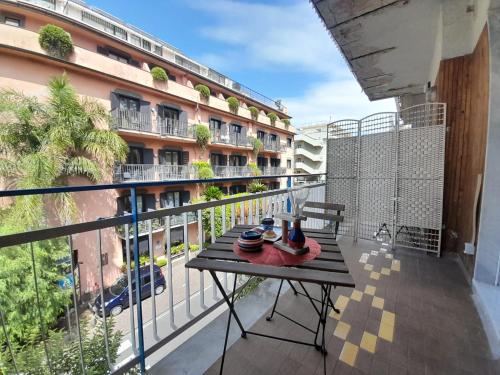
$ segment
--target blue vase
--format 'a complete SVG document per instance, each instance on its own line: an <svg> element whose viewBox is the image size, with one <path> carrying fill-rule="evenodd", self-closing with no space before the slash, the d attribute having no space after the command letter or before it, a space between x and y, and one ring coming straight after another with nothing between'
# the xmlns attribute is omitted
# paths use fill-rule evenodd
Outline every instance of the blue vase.
<svg viewBox="0 0 500 375"><path fill-rule="evenodd" d="M293 224L293 227L289 234L288 239L288 245L293 248L298 249L300 249L304 247L305 241L305 237L301 229L300 220L295 220Z"/></svg>

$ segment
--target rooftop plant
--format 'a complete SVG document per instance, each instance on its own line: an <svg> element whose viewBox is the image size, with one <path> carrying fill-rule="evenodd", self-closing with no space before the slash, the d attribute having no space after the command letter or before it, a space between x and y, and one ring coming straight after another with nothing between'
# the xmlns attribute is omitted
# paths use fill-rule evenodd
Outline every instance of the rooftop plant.
<svg viewBox="0 0 500 375"><path fill-rule="evenodd" d="M151 68L151 74L154 80L157 81L162 81L164 82L168 81L168 76L166 72L162 67L156 67L158 66Z"/></svg>
<svg viewBox="0 0 500 375"><path fill-rule="evenodd" d="M239 106L240 104L238 99L232 96L226 99L227 103L228 103L229 109L233 114L237 114L239 109Z"/></svg>
<svg viewBox="0 0 500 375"><path fill-rule="evenodd" d="M73 44L72 39L70 34L60 27L50 24L48 24L40 28L39 33L39 43L41 47L50 55L59 58L65 59L72 53L73 49Z"/></svg>
<svg viewBox="0 0 500 375"><path fill-rule="evenodd" d="M278 120L279 119L277 115L275 114L277 113L271 112L267 114L268 118L270 119L271 125L275 126L276 120Z"/></svg>
<svg viewBox="0 0 500 375"><path fill-rule="evenodd" d="M250 111L252 120L256 121L258 119L259 111L255 106L251 106L247 109Z"/></svg>
<svg viewBox="0 0 500 375"><path fill-rule="evenodd" d="M288 119L283 119L282 121L287 129L290 125L290 120Z"/></svg>
<svg viewBox="0 0 500 375"><path fill-rule="evenodd" d="M197 124L195 128L195 134L196 142L202 151L205 151L207 145L210 139L210 131L208 127L204 125L200 124Z"/></svg>
<svg viewBox="0 0 500 375"><path fill-rule="evenodd" d="M207 100L210 98L210 94L211 94L210 88L205 85L201 84L199 84L195 86L195 90L196 90L200 93L200 97L201 97L206 100Z"/></svg>

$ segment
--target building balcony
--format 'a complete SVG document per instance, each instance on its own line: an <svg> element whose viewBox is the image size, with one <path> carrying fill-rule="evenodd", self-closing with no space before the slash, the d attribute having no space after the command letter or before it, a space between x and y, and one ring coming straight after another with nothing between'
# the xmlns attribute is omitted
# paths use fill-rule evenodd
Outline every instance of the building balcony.
<svg viewBox="0 0 500 375"><path fill-rule="evenodd" d="M193 169L188 165L168 165L146 164L122 164L116 166L114 172L114 182L131 182L154 181L173 180L190 179L193 175Z"/></svg>
<svg viewBox="0 0 500 375"><path fill-rule="evenodd" d="M111 111L112 123L112 127L115 129L125 130L150 133L153 132L151 116L150 112L144 113L138 111L130 110L116 109Z"/></svg>
<svg viewBox="0 0 500 375"><path fill-rule="evenodd" d="M314 162L320 162L324 161L325 155L326 154L323 154L321 149L316 152L313 152L303 147L298 147L296 148L295 149L295 155L302 156L309 159Z"/></svg>
<svg viewBox="0 0 500 375"><path fill-rule="evenodd" d="M249 166L212 166L212 170L214 171L214 175L217 177L227 178L228 177L248 177L253 176L253 172Z"/></svg>
<svg viewBox="0 0 500 375"><path fill-rule="evenodd" d="M163 218L156 218L151 220L151 234L156 233L165 230L166 226L166 220ZM182 215L171 215L170 218L170 228L176 228L181 226L185 223ZM144 236L150 234L149 224L148 221L142 221L138 223L139 232L139 236ZM197 214L194 212L187 212L187 224L194 224L197 220ZM124 226L120 226L116 227L118 235L122 239L126 238ZM129 239L134 237L133 229L131 226L129 229Z"/></svg>
<svg viewBox="0 0 500 375"><path fill-rule="evenodd" d="M241 133L238 133L227 131L228 132L216 131L211 130L211 143L228 145L242 147L250 147L250 142L247 136L242 135Z"/></svg>
<svg viewBox="0 0 500 375"><path fill-rule="evenodd" d="M284 167L263 167L259 166L259 168L261 171L262 175L267 176L282 176L286 174L287 169Z"/></svg>
<svg viewBox="0 0 500 375"><path fill-rule="evenodd" d="M186 138L194 138L193 126L187 122L178 120L170 119L165 119L159 118L157 121L157 130L162 137L166 137L170 136Z"/></svg>
<svg viewBox="0 0 500 375"><path fill-rule="evenodd" d="M263 147L264 151L279 152L283 151L282 150L282 146L279 141L275 141L265 140L263 143Z"/></svg>

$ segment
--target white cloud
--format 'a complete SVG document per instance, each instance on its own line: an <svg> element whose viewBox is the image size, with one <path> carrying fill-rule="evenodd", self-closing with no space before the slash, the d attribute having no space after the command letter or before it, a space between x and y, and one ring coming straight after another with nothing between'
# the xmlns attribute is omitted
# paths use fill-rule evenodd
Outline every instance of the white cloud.
<svg viewBox="0 0 500 375"><path fill-rule="evenodd" d="M283 100L293 118L293 124L300 127L301 125L318 122L346 119L359 119L374 113L388 111L395 111L396 108L394 99L388 99L370 102L366 95L362 92L360 87L354 78L349 80L339 80L331 79L324 82L314 84L309 88L300 96L288 97Z"/></svg>
<svg viewBox="0 0 500 375"><path fill-rule="evenodd" d="M208 65L223 71L241 69L252 69L264 71L280 70L294 72L303 72L315 78L305 87L300 95L283 97L283 102L287 107L295 125L347 118L361 118L372 113L395 110L395 104L393 99L370 102L349 70L346 63L309 2L304 0L279 4L265 4L232 0L213 0L207 1L188 2L188 5L195 9L209 14L213 23L203 26L200 30L203 37L228 45L224 52L215 54L210 53L199 56L200 60Z"/></svg>

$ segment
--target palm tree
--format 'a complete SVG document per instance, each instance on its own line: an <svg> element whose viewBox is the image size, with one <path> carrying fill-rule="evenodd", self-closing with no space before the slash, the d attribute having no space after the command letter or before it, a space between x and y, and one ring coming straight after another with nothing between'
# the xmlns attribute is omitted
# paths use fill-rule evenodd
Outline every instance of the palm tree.
<svg viewBox="0 0 500 375"><path fill-rule="evenodd" d="M109 115L106 109L97 101L87 98L80 98L69 83L67 74L52 79L49 83L49 95L46 101L42 102L38 99L13 90L0 90L0 176L6 189L43 188L66 185L70 176L85 176L93 183L101 181L103 170L109 170L115 161L121 162L125 160L128 150L126 142L114 131L108 130ZM9 209L7 216L15 223L23 223L32 228L38 227L42 222L45 202L41 196L30 195L17 197ZM70 194L58 194L54 201L61 222L65 223L71 221L76 211L74 201Z"/></svg>

